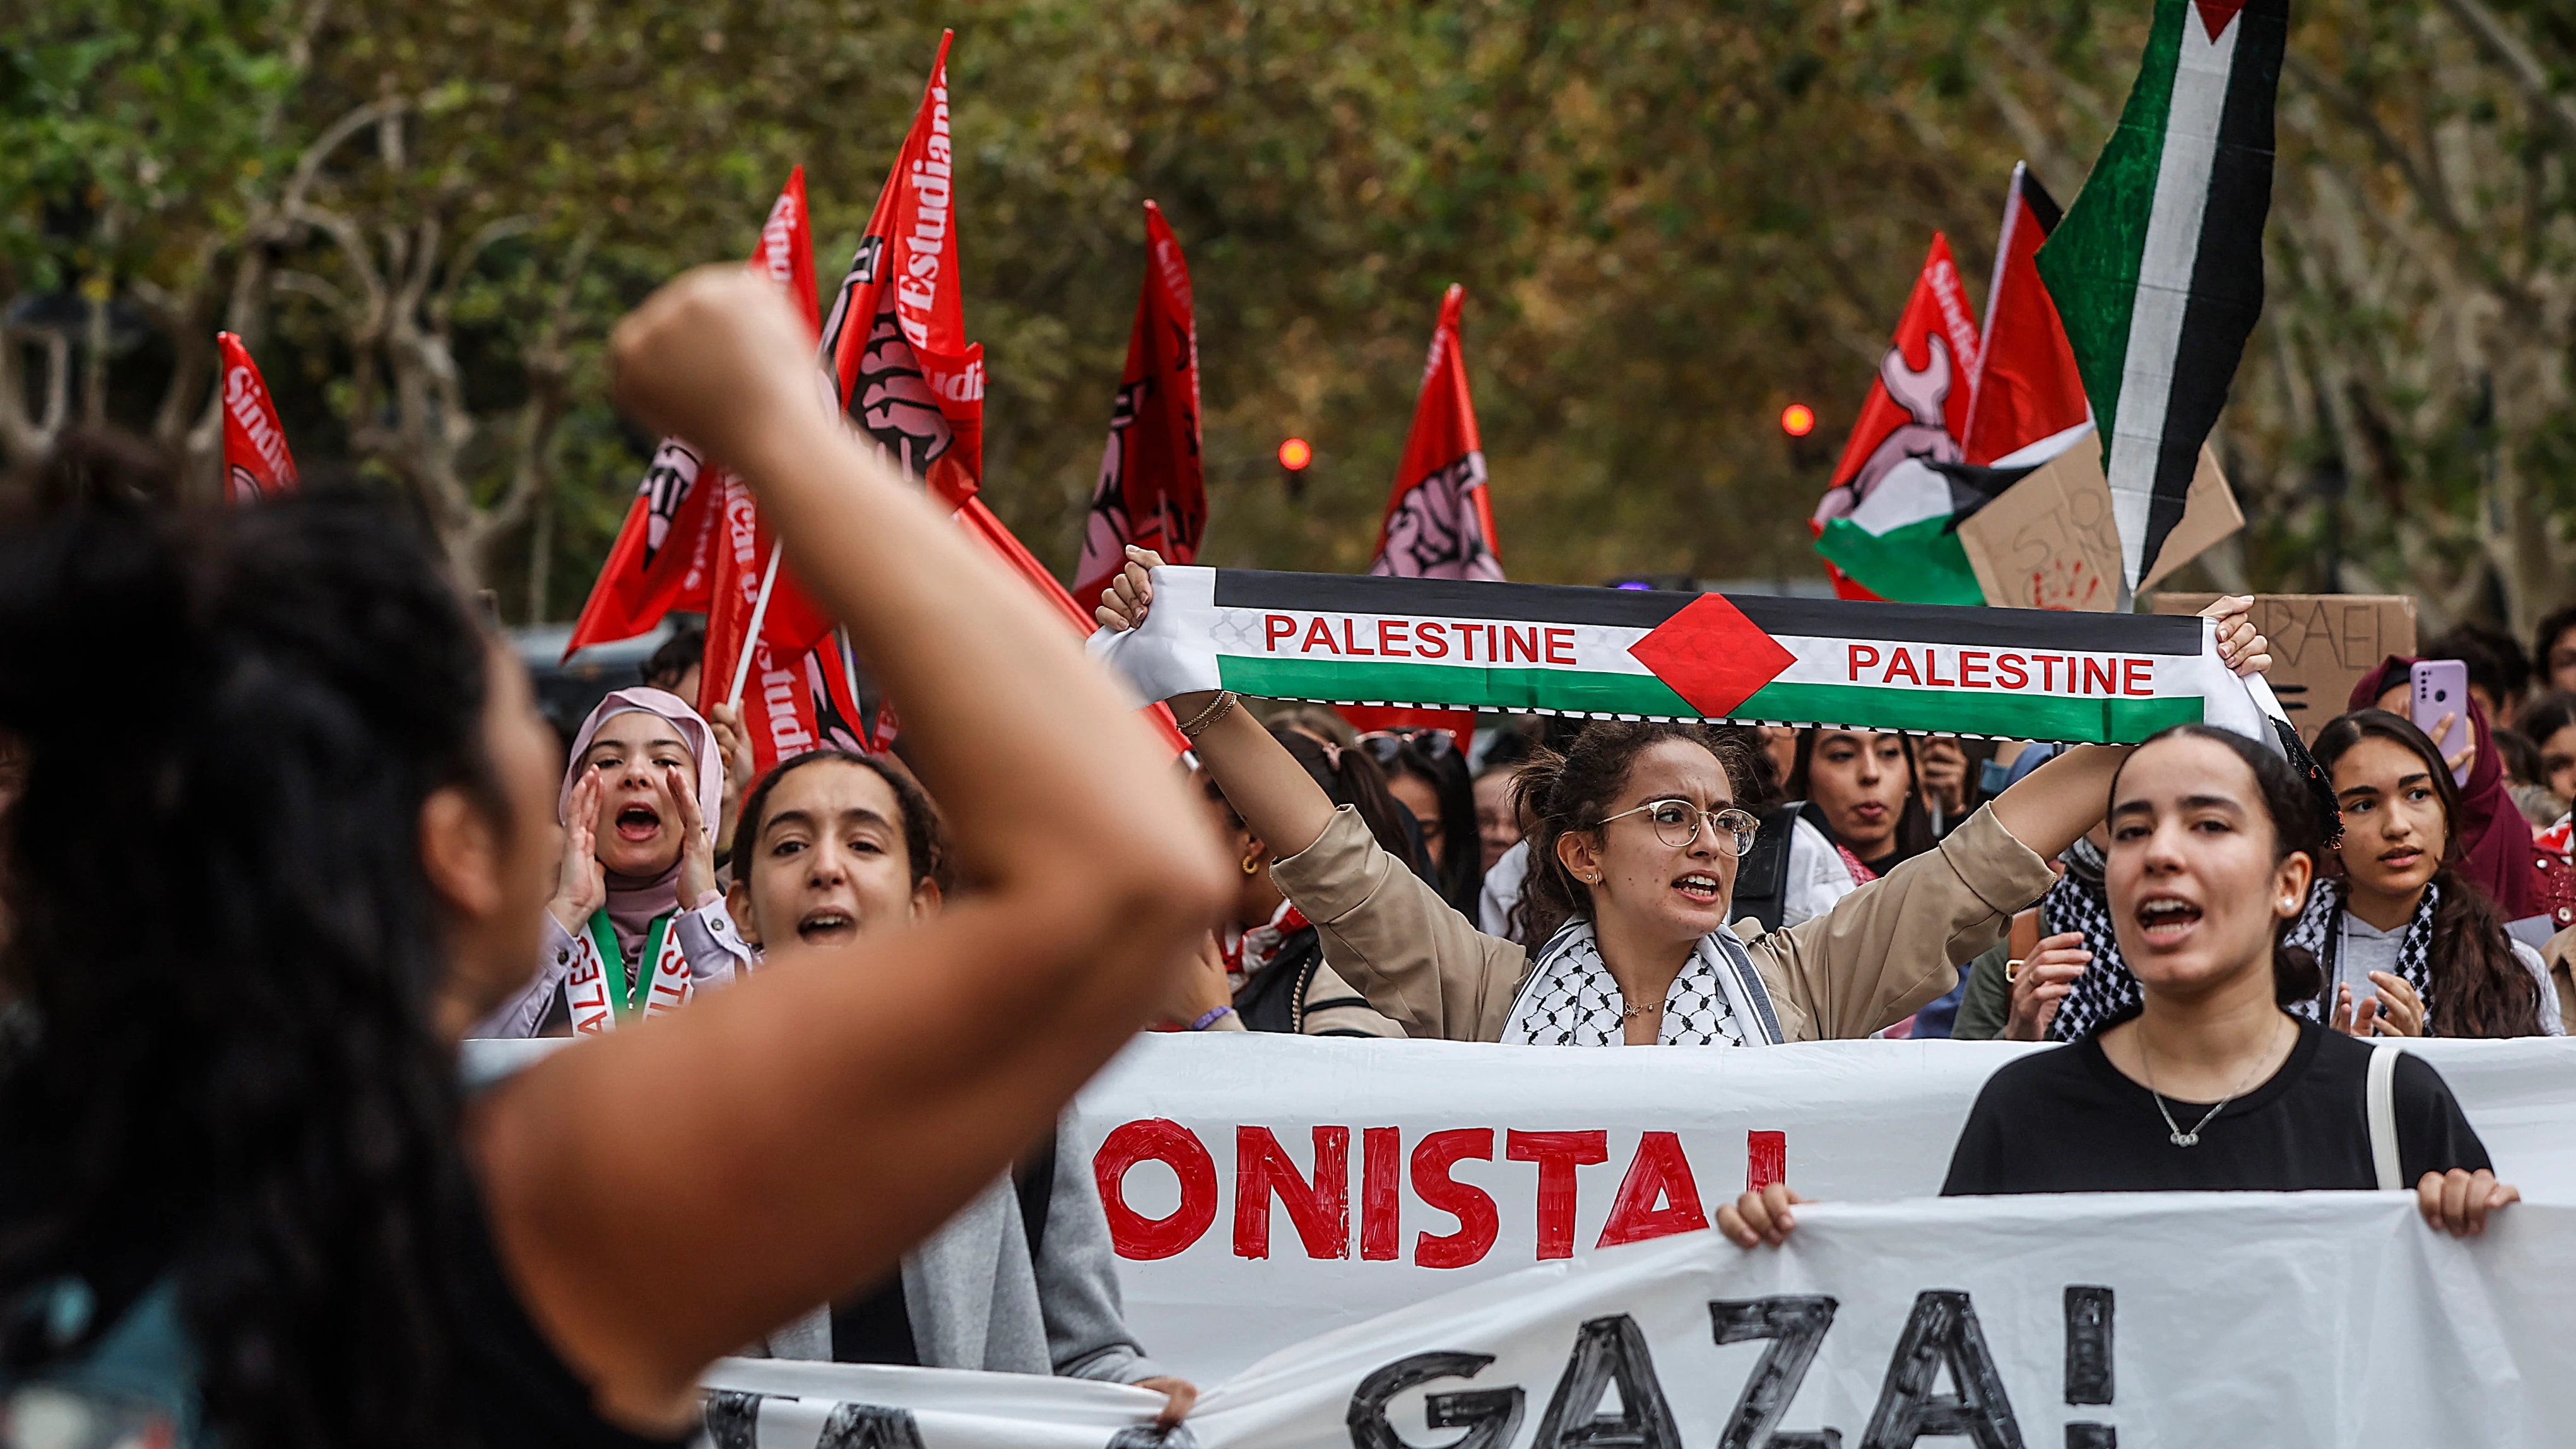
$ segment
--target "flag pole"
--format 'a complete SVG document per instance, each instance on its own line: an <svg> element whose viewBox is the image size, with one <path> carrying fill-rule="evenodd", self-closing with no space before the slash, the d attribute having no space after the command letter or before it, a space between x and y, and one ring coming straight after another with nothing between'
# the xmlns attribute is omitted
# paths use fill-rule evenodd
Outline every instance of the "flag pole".
<svg viewBox="0 0 2576 1449"><path fill-rule="evenodd" d="M738 656L727 699L728 708L738 710L755 649L761 633L779 569L781 542L774 541Z"/></svg>

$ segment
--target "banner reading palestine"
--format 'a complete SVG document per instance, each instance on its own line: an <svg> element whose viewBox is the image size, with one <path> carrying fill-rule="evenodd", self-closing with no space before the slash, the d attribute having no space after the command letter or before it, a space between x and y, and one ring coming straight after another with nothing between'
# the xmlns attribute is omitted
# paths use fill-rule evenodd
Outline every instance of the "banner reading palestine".
<svg viewBox="0 0 2576 1449"><path fill-rule="evenodd" d="M1153 608L1137 631L1095 634L1090 645L1151 699L1222 688L1267 698L1647 718L1811 724L2078 742L2136 742L2173 723L2206 722L2267 741L2273 733L2247 687L2220 662L2208 621L2193 616L2098 616L2042 611L1169 567L1153 571Z"/></svg>

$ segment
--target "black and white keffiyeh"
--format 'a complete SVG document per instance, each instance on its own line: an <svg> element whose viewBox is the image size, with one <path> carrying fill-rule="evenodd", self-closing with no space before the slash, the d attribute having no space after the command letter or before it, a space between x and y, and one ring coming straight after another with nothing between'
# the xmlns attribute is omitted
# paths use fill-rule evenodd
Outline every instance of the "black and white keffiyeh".
<svg viewBox="0 0 2576 1449"><path fill-rule="evenodd" d="M2088 840L2079 838L2060 858L2068 869L2043 897L2040 904L2042 936L2079 932L2092 959L2070 988L2047 1032L2051 1040L2073 1042L2137 1006L2141 1000L2139 985L2122 960L2104 886L2104 855Z"/></svg>
<svg viewBox="0 0 2576 1449"><path fill-rule="evenodd" d="M1514 1044L1609 1046L1624 1043L1624 997L1601 957L1592 922L1578 917L1561 928L1538 953L1537 964L1517 995L1500 1041ZM1732 934L1722 931L1703 938L1668 991L1657 1041L1663 1045L1741 1046L1776 1044L1783 1038L1757 968Z"/></svg>
<svg viewBox="0 0 2576 1449"><path fill-rule="evenodd" d="M2142 998L2138 982L2120 957L2106 895L2100 883L2099 854L2081 840L2069 854L2069 872L2042 901L2044 935L2080 930L2093 959L2062 1002L2048 1034L2055 1041L2076 1041L2138 1006ZM2314 884L2284 943L2306 949L2320 962L2324 988L2318 996L2285 1008L2308 1020L2326 1020L2344 935L2346 884L2321 879ZM2428 962L2433 918L2440 887L2429 884L2397 948L2397 972L2429 1010L2433 995ZM2072 858L2077 851L2091 852L2094 863L2089 881Z"/></svg>
<svg viewBox="0 0 2576 1449"><path fill-rule="evenodd" d="M2338 973L2337 967L2347 933L2347 886L2341 882L2320 881L2313 887L2303 912L2287 936L2287 944L2304 947L2320 962L2323 985L2319 997L2287 1008L2311 1021L2327 1019ZM2429 1016L2433 998L2429 959L2433 915L2439 898L2439 885L2428 884L2413 916L2399 941L2395 972L2413 990Z"/></svg>

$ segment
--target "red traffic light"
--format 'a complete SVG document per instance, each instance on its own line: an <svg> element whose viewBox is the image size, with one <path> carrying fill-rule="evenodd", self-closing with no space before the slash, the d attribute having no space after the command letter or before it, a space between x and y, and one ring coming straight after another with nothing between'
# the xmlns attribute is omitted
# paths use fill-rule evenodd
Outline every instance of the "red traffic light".
<svg viewBox="0 0 2576 1449"><path fill-rule="evenodd" d="M1780 416L1780 425L1784 432L1792 437L1805 437L1814 430L1817 420L1816 415L1812 408L1802 403L1793 403L1784 408Z"/></svg>
<svg viewBox="0 0 2576 1449"><path fill-rule="evenodd" d="M1291 437L1281 443L1277 450L1277 458L1282 467L1290 471L1301 471L1311 464L1314 454L1312 446L1303 438Z"/></svg>

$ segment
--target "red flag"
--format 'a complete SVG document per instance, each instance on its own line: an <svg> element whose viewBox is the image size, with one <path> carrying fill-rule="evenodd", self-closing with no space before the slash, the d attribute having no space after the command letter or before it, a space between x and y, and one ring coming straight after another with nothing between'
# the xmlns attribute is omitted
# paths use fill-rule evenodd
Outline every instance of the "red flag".
<svg viewBox="0 0 2576 1449"><path fill-rule="evenodd" d="M822 352L846 414L953 507L966 501L980 487L980 441L984 379L981 347L965 342L955 234L950 115L946 60L953 32L944 32L928 85L893 169L884 185L823 330Z"/></svg>
<svg viewBox="0 0 2576 1449"><path fill-rule="evenodd" d="M701 478L701 454L684 440L671 436L660 443L567 644L566 655L592 644L634 637L652 629L672 609L710 610L720 516L721 474ZM777 280L813 327L817 313L805 185L801 165L795 168L770 212L748 263L751 271Z"/></svg>
<svg viewBox="0 0 2576 1449"><path fill-rule="evenodd" d="M1148 261L1076 575L1075 598L1096 597L1123 564L1123 549L1130 544L1152 549L1173 565L1194 562L1204 533L1207 509L1202 462L1197 348L1191 283L1181 248L1155 202L1144 202Z"/></svg>
<svg viewBox="0 0 2576 1449"><path fill-rule="evenodd" d="M970 498L956 511L955 518L972 535L982 541L1063 614L1077 637L1087 638L1096 626L1092 612L1081 605L978 498ZM1189 749L1168 708L1158 702L1147 707L1146 713L1177 755Z"/></svg>
<svg viewBox="0 0 2576 1449"><path fill-rule="evenodd" d="M1504 579L1490 508L1487 470L1459 339L1464 287L1453 283L1445 293L1429 348L1416 408L1370 572L1375 575L1497 581ZM1447 729L1464 748L1474 729L1474 712L1349 705L1340 711L1361 730L1425 727Z"/></svg>
<svg viewBox="0 0 2576 1449"><path fill-rule="evenodd" d="M2056 307L2039 274L2035 255L2063 213L2023 162L2015 167L2000 232L1981 348L1969 379L1970 404L1959 437L1968 464L1986 465L2034 444L2085 426L2092 417L2078 366Z"/></svg>
<svg viewBox="0 0 2576 1449"><path fill-rule="evenodd" d="M296 486L298 477L271 395L258 368L239 336L227 330L217 333L220 357L226 497L231 503L245 503L287 492Z"/></svg>
<svg viewBox="0 0 2576 1449"><path fill-rule="evenodd" d="M1502 577L1487 493L1487 471L1463 359L1459 330L1464 287L1453 283L1445 295L1429 349L1417 406L1381 529L1377 556L1369 571L1376 575L1500 581Z"/></svg>
<svg viewBox="0 0 2576 1449"><path fill-rule="evenodd" d="M1881 593L1865 587L1835 564L1880 535L1879 519L1869 514L1850 522L1890 475L1900 476L1904 491L1881 502L1887 508L1904 501L1903 522L1950 514L1946 481L1932 468L1962 461L1958 439L1966 424L1969 401L1968 381L1981 357L1978 330L1944 235L1936 233L1828 490L1810 521L1837 593L1846 598L1900 597L1915 602L1973 602L1982 600L1961 556L1954 571L1937 570L1933 585L1909 572L1871 574L1881 581ZM1965 591L1965 598L1942 594L1934 585ZM1866 574L1871 570L1853 561L1849 567Z"/></svg>

